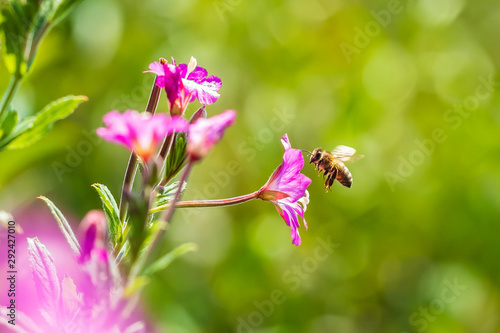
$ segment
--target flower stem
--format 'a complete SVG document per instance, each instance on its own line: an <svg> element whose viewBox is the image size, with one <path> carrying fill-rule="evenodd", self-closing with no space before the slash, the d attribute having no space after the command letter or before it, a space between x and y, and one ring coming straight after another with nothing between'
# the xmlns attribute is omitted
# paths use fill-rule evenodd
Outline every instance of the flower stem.
<svg viewBox="0 0 500 333"><path fill-rule="evenodd" d="M131 192L137 168L138 160L137 156L133 153L131 153L130 157L125 174L122 189L120 201L120 220L124 221L125 216L128 205L124 199L125 195ZM145 111L149 113L154 114L156 110L160 96L161 88L156 85L156 76L151 93Z"/></svg>
<svg viewBox="0 0 500 333"><path fill-rule="evenodd" d="M175 132L168 135L167 136L164 141L160 150L159 155L164 161L171 147L174 143L175 137Z"/></svg>
<svg viewBox="0 0 500 333"><path fill-rule="evenodd" d="M189 161L183 173L178 187L175 195L168 209L164 211L160 217L160 220L164 221L168 223L169 223L172 217L176 207L175 206L179 200L181 195L183 185L186 181L190 173L193 163L192 161ZM159 238L162 233L162 231L160 231L157 236L157 240Z"/></svg>
<svg viewBox="0 0 500 333"><path fill-rule="evenodd" d="M166 228L161 228L157 233L155 237L151 242L145 251L140 257L134 265L132 269L129 277L128 284L132 283L142 270L145 263L152 252L155 249L156 245L161 238ZM173 200L174 206L172 206L167 210L164 211L160 217L160 221L168 222L172 217L175 210L175 204L179 199L181 195L182 189L182 185L187 179L190 173L192 166L193 162L190 161L187 165L183 173L182 177L180 181L180 185L177 190Z"/></svg>
<svg viewBox="0 0 500 333"><path fill-rule="evenodd" d="M208 200L204 200L182 201L175 203L175 208L206 207L227 206L234 205L246 202L257 198L259 191L257 191L249 194L231 198L224 199ZM170 203L160 206L159 206L150 210L150 214L151 213L159 212L168 208L172 205Z"/></svg>
<svg viewBox="0 0 500 333"><path fill-rule="evenodd" d="M14 74L11 78L9 85L3 95L0 104L0 119L2 119L3 114L5 111L9 106L10 105L13 98L19 87L19 83L21 82L22 76L17 74Z"/></svg>

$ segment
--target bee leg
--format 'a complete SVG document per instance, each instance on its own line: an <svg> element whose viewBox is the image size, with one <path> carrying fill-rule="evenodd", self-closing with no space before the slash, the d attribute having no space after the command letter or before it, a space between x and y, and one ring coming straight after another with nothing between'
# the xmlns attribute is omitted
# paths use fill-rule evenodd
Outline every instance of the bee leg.
<svg viewBox="0 0 500 333"><path fill-rule="evenodd" d="M327 176L328 174L327 181L330 176L329 175L331 169L328 167L324 170L323 178L324 180L326 175Z"/></svg>
<svg viewBox="0 0 500 333"><path fill-rule="evenodd" d="M333 185L337 175L337 170L338 169L334 168L327 178L327 182L326 181L325 186L326 188L326 183L329 183L328 184L328 188L331 192L331 186Z"/></svg>
<svg viewBox="0 0 500 333"><path fill-rule="evenodd" d="M336 178L332 176L334 175L330 175L329 182L329 188L331 192L331 187L333 184L335 179Z"/></svg>
<svg viewBox="0 0 500 333"><path fill-rule="evenodd" d="M329 191L329 187L330 179L331 175L328 175L324 185L325 192L327 193Z"/></svg>

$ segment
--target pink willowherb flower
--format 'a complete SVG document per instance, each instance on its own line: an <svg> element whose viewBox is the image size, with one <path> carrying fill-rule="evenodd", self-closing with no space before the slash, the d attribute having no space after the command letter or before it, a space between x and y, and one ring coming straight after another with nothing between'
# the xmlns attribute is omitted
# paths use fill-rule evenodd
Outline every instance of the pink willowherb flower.
<svg viewBox="0 0 500 333"><path fill-rule="evenodd" d="M174 64L168 64L165 59L164 63L157 62L151 63L149 67L151 72L157 75L155 84L160 88L164 88L167 95L168 102L171 115L182 115L184 112L188 104L194 99L193 92L186 88L183 82L183 77L186 75L182 73L182 69Z"/></svg>
<svg viewBox="0 0 500 333"><path fill-rule="evenodd" d="M304 164L302 155L300 150L292 149L287 135L285 134L281 140L285 150L283 157L283 162L273 173L267 182L259 191L258 198L274 203L280 215L291 228L291 236L293 244L300 245L301 241L298 230L299 226L298 215L302 218L304 225L307 231L307 225L304 216L309 200L309 194L306 189L310 185L311 181L308 177L300 173Z"/></svg>
<svg viewBox="0 0 500 333"><path fill-rule="evenodd" d="M196 58L192 57L189 64L181 64L177 66L173 59L173 64L154 62L149 65L150 71L157 75L156 85L165 89L169 100L170 110L175 106L183 111L188 103L194 101L197 97L201 104L206 105L214 103L220 96L218 92L222 84L220 78L213 76L207 77L208 73L206 69L197 66Z"/></svg>
<svg viewBox="0 0 500 333"><path fill-rule="evenodd" d="M139 321L136 313L124 316L122 310L126 301L123 295L123 283L117 268L112 257L102 245L99 239L103 238L105 233L105 226L99 224L103 222L96 210L88 214L82 226L83 240L82 250L89 254L81 260L83 252L77 254L80 271L74 271L72 275L75 279L66 275L61 278L59 274L65 268L56 262L47 247L36 237L27 239L29 260L37 297L23 300L24 302L37 303L36 307L27 308L27 312L18 309L16 325L4 325L16 332L36 333L41 332L72 332L76 333L95 332L146 332L145 322ZM3 318L0 325L5 324Z"/></svg>
<svg viewBox="0 0 500 333"><path fill-rule="evenodd" d="M218 92L222 84L221 79L215 76L207 77L208 73L206 69L198 66L195 58L191 57L189 65L181 64L178 66L181 70L181 75L183 78L183 83L188 91L192 92L191 103L196 97L202 105L206 105L214 103L220 96Z"/></svg>
<svg viewBox="0 0 500 333"><path fill-rule="evenodd" d="M128 110L123 113L116 111L111 111L104 115L103 122L108 127L102 127L97 129L97 134L104 139L124 146L142 159L146 163L154 153L165 136L173 132L179 132L186 131L189 125L187 121L181 117L170 117L164 114L158 114L140 113L134 110Z"/></svg>
<svg viewBox="0 0 500 333"><path fill-rule="evenodd" d="M220 114L206 119L204 118L200 118L193 123L189 128L188 137L187 152L193 162L194 161L201 159L212 149L214 145L220 141L227 127L233 124L237 113L233 110L227 110Z"/></svg>

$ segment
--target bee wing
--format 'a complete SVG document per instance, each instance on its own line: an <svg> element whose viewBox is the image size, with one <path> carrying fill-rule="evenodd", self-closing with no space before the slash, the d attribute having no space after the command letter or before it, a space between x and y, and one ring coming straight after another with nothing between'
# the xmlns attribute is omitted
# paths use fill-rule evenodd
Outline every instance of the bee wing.
<svg viewBox="0 0 500 333"><path fill-rule="evenodd" d="M337 157L337 159L343 162L350 161L348 162L353 162L358 160L364 157L364 155L352 155L354 156Z"/></svg>
<svg viewBox="0 0 500 333"><path fill-rule="evenodd" d="M356 151L354 148L342 145L338 145L332 152L333 155L339 160L343 162L350 161L355 161L365 156L363 155L354 155Z"/></svg>
<svg viewBox="0 0 500 333"><path fill-rule="evenodd" d="M342 145L338 145L332 152L332 154L336 157L348 157L354 155L356 151L354 148Z"/></svg>

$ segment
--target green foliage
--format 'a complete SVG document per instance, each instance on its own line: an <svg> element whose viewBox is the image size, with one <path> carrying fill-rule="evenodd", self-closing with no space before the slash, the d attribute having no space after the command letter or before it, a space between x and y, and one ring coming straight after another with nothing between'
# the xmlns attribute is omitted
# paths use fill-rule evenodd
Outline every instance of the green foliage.
<svg viewBox="0 0 500 333"><path fill-rule="evenodd" d="M43 196L37 197L44 201L50 209L51 212L55 218L62 233L66 239L70 247L77 256L80 255L80 247L77 239L71 227L66 219L59 209L54 205L52 201L47 198Z"/></svg>
<svg viewBox="0 0 500 333"><path fill-rule="evenodd" d="M131 194L127 199L129 203L129 217L127 223L127 227L128 231L126 236L130 245L130 256L131 262L135 262L139 256L141 249L149 243L146 239L151 231L149 227L148 215L149 213L148 207L149 203L149 197L144 197L140 195Z"/></svg>
<svg viewBox="0 0 500 333"><path fill-rule="evenodd" d="M52 127L57 120L63 119L73 113L80 103L88 100L87 96L67 96L49 104L34 116L23 119L16 123L17 117L16 111L11 111L6 115L2 124L3 133L0 137L0 150L7 149L17 149L29 146L42 138ZM12 127L14 122L15 127Z"/></svg>
<svg viewBox="0 0 500 333"><path fill-rule="evenodd" d="M123 228L119 216L119 210L116 202L113 196L109 190L105 185L99 184L93 184L92 187L94 187L98 193L102 202L104 212L105 212L108 221L109 239L111 243L113 250L117 244L121 244L123 240L122 236L122 232Z"/></svg>
<svg viewBox="0 0 500 333"><path fill-rule="evenodd" d="M197 244L193 243L186 243L181 245L180 245L164 255L159 258L149 266L148 266L144 272L144 275L152 275L159 272L167 267L176 259L186 253L195 251L199 248Z"/></svg>
<svg viewBox="0 0 500 333"><path fill-rule="evenodd" d="M80 0L54 0L32 1L10 0L6 6L2 9L1 15L2 15L0 28L2 32L3 55L6 66L12 74L18 77L22 77L28 72L36 54L37 49L41 41L50 28L67 14Z"/></svg>
<svg viewBox="0 0 500 333"><path fill-rule="evenodd" d="M164 187L163 187L157 195L156 199L153 204L153 209L162 206L166 205L171 201L172 201L178 189L179 183L180 182L174 182ZM184 182L182 190L183 192L186 186L186 185Z"/></svg>
<svg viewBox="0 0 500 333"><path fill-rule="evenodd" d="M9 136L15 127L17 123L18 117L17 112L13 110L12 110L5 112L1 119L0 120L0 143L4 138L9 137ZM1 148L1 143L0 146Z"/></svg>
<svg viewBox="0 0 500 333"><path fill-rule="evenodd" d="M175 142L173 143L172 148L166 160L165 175L165 179L169 180L176 176L178 173L182 169L186 162L186 148L187 144L186 140L185 133L177 133L175 137Z"/></svg>

